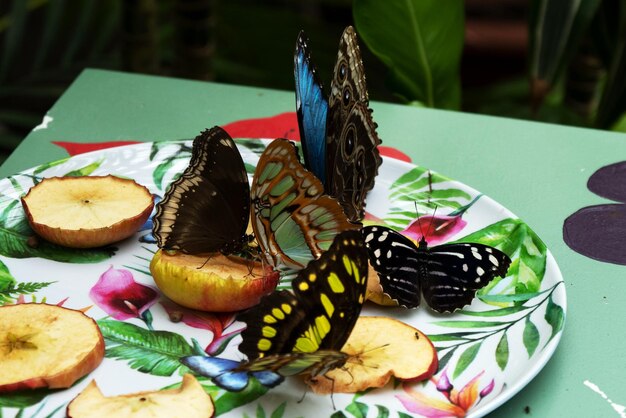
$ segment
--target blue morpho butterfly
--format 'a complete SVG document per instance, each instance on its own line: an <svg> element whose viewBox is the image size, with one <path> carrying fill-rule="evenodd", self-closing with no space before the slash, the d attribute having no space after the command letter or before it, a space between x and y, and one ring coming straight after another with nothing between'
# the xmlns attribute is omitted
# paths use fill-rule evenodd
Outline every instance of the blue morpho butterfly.
<svg viewBox="0 0 626 418"><path fill-rule="evenodd" d="M272 387L282 382L284 376L300 374L312 377L324 374L330 370L344 365L349 356L339 351L346 341L352 330L360 313L365 297L368 267L365 245L358 231L348 230L337 235L328 251L318 259L310 262L293 281L293 291L282 290L263 297L259 304L240 315L237 319L246 323L247 327L243 332L239 349L249 360L242 362L204 356L190 356L182 358L181 362L198 374L211 378L218 386L231 391L240 391L248 385L250 376L255 377L263 386Z"/></svg>
<svg viewBox="0 0 626 418"><path fill-rule="evenodd" d="M351 222L359 222L363 219L366 194L374 187L374 181L382 160L377 148L381 141L376 132L376 125L372 118L361 56L354 29L350 26L345 29L341 38L331 86L330 97L326 98L322 85L317 75L308 47L308 40L301 31L297 39L294 60L294 68L297 114L305 164L323 183L327 194L337 199Z"/></svg>
<svg viewBox="0 0 626 418"><path fill-rule="evenodd" d="M312 259L318 258L330 245L337 234L346 229L353 229L338 203L333 199L323 194L323 186L315 176L300 165L295 146L287 140L279 139L272 141L260 158L250 188L244 162L232 138L219 126L203 132L194 139L191 158L188 166L180 177L171 184L157 208L154 218L153 233L160 248L194 254L220 252L224 254L245 253L255 254L256 248L250 245L254 237L245 233L251 216L253 220L252 227L262 255L273 267L293 271L301 269Z"/></svg>

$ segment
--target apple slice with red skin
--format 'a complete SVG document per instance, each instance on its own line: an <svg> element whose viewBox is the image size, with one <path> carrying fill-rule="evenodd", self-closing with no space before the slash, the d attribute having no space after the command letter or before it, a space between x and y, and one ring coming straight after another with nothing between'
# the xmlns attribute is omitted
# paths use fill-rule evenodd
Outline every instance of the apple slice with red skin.
<svg viewBox="0 0 626 418"><path fill-rule="evenodd" d="M68 388L79 379L97 368L104 356L105 348L103 337L95 321L82 312L53 305L33 303L29 304L6 305L0 308L0 393L39 388Z"/></svg>
<svg viewBox="0 0 626 418"><path fill-rule="evenodd" d="M177 252L171 253L159 249L153 257L149 267L155 282L161 292L178 304L189 308L213 312L232 312L246 309L259 303L261 297L272 292L275 288L279 279L279 273L273 270L270 266L250 260L232 256L227 256L217 253L201 255L194 255Z"/></svg>
<svg viewBox="0 0 626 418"><path fill-rule="evenodd" d="M181 387L176 389L142 392L117 396L105 397L94 380L67 406L67 418L89 418L112 417L139 418L210 418L214 416L215 409L212 399L204 390L198 381L190 374L185 374L183 379Z"/></svg>
<svg viewBox="0 0 626 418"><path fill-rule="evenodd" d="M148 189L132 180L109 176L58 177L46 178L32 188L22 199L22 204L32 229L43 238L58 245L75 248L90 248L104 246L131 236L143 225L150 215L154 205L152 197Z"/></svg>
<svg viewBox="0 0 626 418"><path fill-rule="evenodd" d="M427 379L436 373L438 366L437 352L428 337L415 328L398 320L389 317L363 316L358 319L350 336L341 351L350 356L343 367L334 369L321 376L310 377L306 382L316 394L347 393L356 393L367 389L385 386L393 376L402 380L415 382Z"/></svg>

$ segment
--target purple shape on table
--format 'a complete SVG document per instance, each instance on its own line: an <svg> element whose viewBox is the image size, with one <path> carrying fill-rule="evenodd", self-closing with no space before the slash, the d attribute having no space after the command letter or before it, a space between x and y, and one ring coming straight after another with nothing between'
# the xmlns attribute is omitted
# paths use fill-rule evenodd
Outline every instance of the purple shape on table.
<svg viewBox="0 0 626 418"><path fill-rule="evenodd" d="M594 193L600 196L614 201L626 203L626 161L620 162L603 167L596 171L589 179L587 185L588 189Z"/></svg>
<svg viewBox="0 0 626 418"><path fill-rule="evenodd" d="M565 221L563 227L563 239L570 248L583 255L596 260L617 264L626 265L626 204L603 204L583 208L568 217Z"/></svg>

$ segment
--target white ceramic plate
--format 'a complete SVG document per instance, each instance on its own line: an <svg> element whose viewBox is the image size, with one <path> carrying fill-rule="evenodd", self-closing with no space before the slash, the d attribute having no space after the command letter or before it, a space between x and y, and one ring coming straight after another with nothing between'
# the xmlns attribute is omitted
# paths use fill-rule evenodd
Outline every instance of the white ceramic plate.
<svg viewBox="0 0 626 418"><path fill-rule="evenodd" d="M335 410L330 398L307 393L302 402L299 402L307 389L296 377L265 393L258 387L251 388L245 397L216 390L210 381L202 381L216 400L218 410L229 416L328 416L342 412L348 416L358 412L367 416L483 416L508 400L535 377L556 350L565 319L566 297L561 274L549 250L525 223L491 199L471 188L419 167L392 159L384 159L374 189L368 197L366 223L384 223L400 231L409 229L417 210L421 214L431 213L436 204L440 228L433 234L431 245L467 237L502 249L514 260L506 278L494 280L465 310L443 316L426 309L383 308L367 303L361 314L389 315L415 326L430 336L439 353L440 369L431 380L417 384L397 384L358 395L334 394ZM98 320L107 341L107 357L99 369L67 390L0 396L0 412L4 417L17 415L22 407L24 416L63 417L66 404L95 378L105 395L160 389L178 383L183 370L177 358L192 353L195 340L196 347L226 358L241 359L236 348L242 323L233 322L233 315L202 314L183 310L183 322L170 322L166 309L178 309L159 295L131 302L138 309L134 315L124 301L125 289L109 296L109 306L99 305L89 296L100 289L94 285L100 280L116 280L115 275L131 276L135 283L157 289L147 269L155 248L148 228L117 245L115 250L77 251L42 245L35 249L24 243L30 234L18 199L41 177L110 174L129 177L146 186L157 196L162 196L169 182L186 167L190 153L190 142L148 143L97 151L50 163L0 181L1 260L9 277L15 280L10 285L14 290L20 283L33 282L29 290L0 294L7 297L3 303L13 303L20 292L24 301L63 302L64 306L77 309L92 306L86 313ZM264 146L259 140L237 141L245 161L252 171ZM0 289L12 279L0 279Z"/></svg>

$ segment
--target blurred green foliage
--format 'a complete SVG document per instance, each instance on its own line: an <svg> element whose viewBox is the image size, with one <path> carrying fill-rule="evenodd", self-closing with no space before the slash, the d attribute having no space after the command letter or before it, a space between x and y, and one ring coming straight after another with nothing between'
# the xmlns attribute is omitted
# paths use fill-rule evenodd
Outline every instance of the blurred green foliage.
<svg viewBox="0 0 626 418"><path fill-rule="evenodd" d="M452 0L444 11L437 0L410 0L403 2L386 2L367 0L6 0L0 2L0 161L14 149L83 69L92 67L293 90L293 50L298 31L303 28L311 40L311 49L321 77L328 85L331 76L339 37L344 27L356 22L372 100L391 101L584 126L620 129L624 127L626 46L626 5L619 0L593 0L582 2L564 2L557 0L531 0L529 23L530 42L528 69L521 64L514 77L472 88L463 76L463 66L474 65L488 80L498 70L491 60L476 56L471 63L463 49L464 19L468 4L481 3ZM489 7L484 6L481 13L489 13Z"/></svg>

